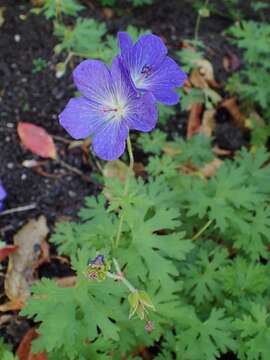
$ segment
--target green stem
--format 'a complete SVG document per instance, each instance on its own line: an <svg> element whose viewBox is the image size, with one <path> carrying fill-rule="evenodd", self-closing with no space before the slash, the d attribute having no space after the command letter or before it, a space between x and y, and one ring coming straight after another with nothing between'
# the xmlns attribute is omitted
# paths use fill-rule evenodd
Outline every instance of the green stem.
<svg viewBox="0 0 270 360"><path fill-rule="evenodd" d="M193 236L191 240L195 240L202 235L202 233L206 231L208 227L212 224L213 220L214 219L211 219Z"/></svg>
<svg viewBox="0 0 270 360"><path fill-rule="evenodd" d="M194 41L197 42L198 40L199 26L200 28L201 15L198 13L196 21L195 29L194 34Z"/></svg>
<svg viewBox="0 0 270 360"><path fill-rule="evenodd" d="M124 277L123 276L120 280L118 275L110 272L107 272L107 275L108 277L113 279L117 281L121 281L128 289L129 291L133 293L137 291L137 289L133 287L133 285Z"/></svg>
<svg viewBox="0 0 270 360"><path fill-rule="evenodd" d="M114 279L115 280L121 281L129 290L129 291L133 293L137 291L137 290L123 275L121 271L121 269L116 259L114 258L113 257L113 262L116 270L116 274L111 272L107 272L107 276Z"/></svg>
<svg viewBox="0 0 270 360"><path fill-rule="evenodd" d="M123 195L124 197L128 195L129 188L130 182L132 176L134 164L134 158L132 149L132 145L130 140L130 136L128 136L127 142L127 146L130 162L128 172L126 177L124 191ZM122 231L124 221L124 217L125 216L121 215L117 232L115 244L115 248L118 248Z"/></svg>
<svg viewBox="0 0 270 360"><path fill-rule="evenodd" d="M201 18L200 12L198 12L198 13L195 26L194 37L194 41L196 42L198 41L199 31L200 26ZM208 6L209 0L206 0L204 4L204 8ZM196 47L196 44L195 45Z"/></svg>

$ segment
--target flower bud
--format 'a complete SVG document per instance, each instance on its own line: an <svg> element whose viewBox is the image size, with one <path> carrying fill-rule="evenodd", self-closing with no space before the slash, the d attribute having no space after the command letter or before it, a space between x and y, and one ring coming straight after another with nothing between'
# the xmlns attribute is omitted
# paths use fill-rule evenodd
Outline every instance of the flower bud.
<svg viewBox="0 0 270 360"><path fill-rule="evenodd" d="M155 308L150 298L146 292L141 290L135 290L137 291L131 293L128 298L128 300L130 304L130 312L129 316L130 320L137 312L138 317L142 320L144 319L148 309L154 311L155 311Z"/></svg>

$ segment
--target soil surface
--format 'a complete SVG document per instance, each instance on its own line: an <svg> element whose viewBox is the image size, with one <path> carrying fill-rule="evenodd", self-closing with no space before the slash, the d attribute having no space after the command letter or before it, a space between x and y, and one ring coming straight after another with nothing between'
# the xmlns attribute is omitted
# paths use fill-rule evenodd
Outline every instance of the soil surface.
<svg viewBox="0 0 270 360"><path fill-rule="evenodd" d="M62 60L54 55L53 49L56 43L52 23L41 16L30 14L31 5L28 1L0 0L0 6L6 7L4 24L0 28L0 177L8 193L8 197L5 203L5 209L34 204L35 209L10 215L0 216L0 238L11 244L14 233L28 220L40 214L46 215L51 231L56 220L63 218L74 218L86 195L94 194L99 190L99 186L91 176L95 168L95 163L86 161L80 146L68 151L69 135L58 125L58 115L75 91L69 68L64 77L56 79L54 65ZM115 13L112 19L106 20L101 9L93 2L85 0L86 9L83 15L87 17L94 17L99 20L106 21L109 31L113 34L131 24L142 28L149 29L166 39L168 46L173 50L180 49L181 40L193 38L196 15L190 4L176 0L156 0L153 5L133 10L124 6L120 13ZM43 161L42 172L22 166L25 160L40 159L22 147L18 138L16 128L19 121L26 121L42 126L54 137L60 158L90 177L90 182L54 161ZM215 15L201 21L200 37L207 45L207 56L214 66L216 81L224 83L227 75L222 65L223 57L230 47L221 33L233 23L230 18ZM27 321L14 314L3 314L0 323L0 335L16 347L30 325ZM238 133L228 119L221 119L217 140L224 148L239 148L246 140ZM56 276L65 276L69 270L56 261L44 266L40 270L40 275L49 277ZM168 133L184 134L187 118L183 113L180 118L173 118L168 128ZM41 73L33 74L33 60L40 57L48 61L48 66ZM221 357L223 360L236 359L231 355ZM10 316L3 321L3 316ZM138 152L139 157L144 156Z"/></svg>

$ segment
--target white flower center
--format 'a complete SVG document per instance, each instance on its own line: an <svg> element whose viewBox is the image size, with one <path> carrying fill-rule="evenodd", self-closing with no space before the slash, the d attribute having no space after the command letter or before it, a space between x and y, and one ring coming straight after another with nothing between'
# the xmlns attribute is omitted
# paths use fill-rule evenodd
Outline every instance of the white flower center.
<svg viewBox="0 0 270 360"><path fill-rule="evenodd" d="M110 121L120 121L126 116L128 109L128 104L126 100L122 97L118 96L116 96L112 98L107 102L106 103L102 109L102 110L107 116L107 120Z"/></svg>

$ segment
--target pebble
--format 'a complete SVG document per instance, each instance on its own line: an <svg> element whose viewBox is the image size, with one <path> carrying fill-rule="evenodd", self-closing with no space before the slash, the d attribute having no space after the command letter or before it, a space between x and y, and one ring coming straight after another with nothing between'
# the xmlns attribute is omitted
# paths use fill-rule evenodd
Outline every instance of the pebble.
<svg viewBox="0 0 270 360"><path fill-rule="evenodd" d="M7 124L6 122L6 126L9 128L14 128L14 123L12 123L8 122Z"/></svg>
<svg viewBox="0 0 270 360"><path fill-rule="evenodd" d="M14 37L15 42L20 42L21 38L22 37L18 34L15 34Z"/></svg>
<svg viewBox="0 0 270 360"><path fill-rule="evenodd" d="M21 180L26 180L27 176L26 174L22 174L21 176Z"/></svg>
<svg viewBox="0 0 270 360"><path fill-rule="evenodd" d="M69 189L68 194L71 198L75 198L77 194L73 191L71 189L70 191Z"/></svg>
<svg viewBox="0 0 270 360"><path fill-rule="evenodd" d="M7 168L9 169L13 169L14 167L14 163L7 163Z"/></svg>

